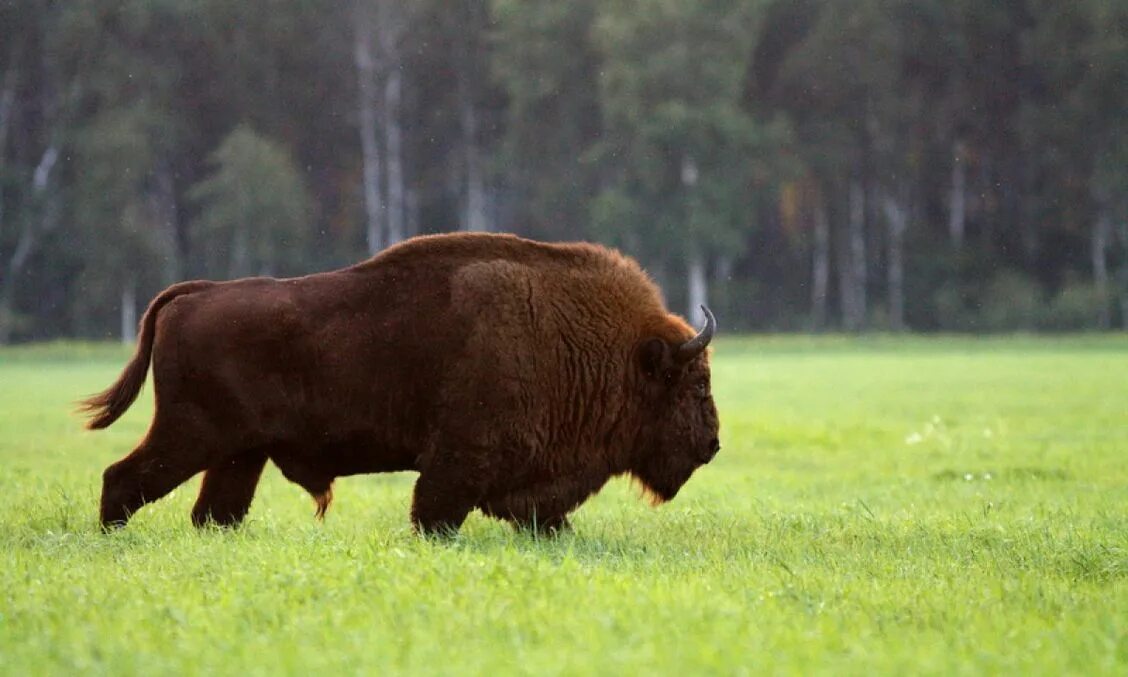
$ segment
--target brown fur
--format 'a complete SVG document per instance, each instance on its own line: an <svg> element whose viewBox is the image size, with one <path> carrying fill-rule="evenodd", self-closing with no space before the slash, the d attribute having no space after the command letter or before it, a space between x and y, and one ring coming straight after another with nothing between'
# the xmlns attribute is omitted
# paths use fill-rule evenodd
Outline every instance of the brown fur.
<svg viewBox="0 0 1128 677"><path fill-rule="evenodd" d="M632 473L658 501L670 500L698 466L717 451L717 416L709 391L707 351L683 364L674 351L696 332L663 307L657 287L631 258L590 244L544 244L505 235L459 234L414 238L347 269L292 279L251 278L221 283L191 282L174 285L154 299L142 320L137 351L115 385L83 402L93 428L107 427L135 400L151 359L157 408L148 434L131 454L105 470L100 516L104 526L123 525L138 508L161 497L198 472L205 472L192 522L236 525L245 515L267 458L317 499L319 517L329 507L335 477L361 473L419 470L411 514L417 530L455 531L472 508L526 527L567 528L566 515L617 474Z"/></svg>

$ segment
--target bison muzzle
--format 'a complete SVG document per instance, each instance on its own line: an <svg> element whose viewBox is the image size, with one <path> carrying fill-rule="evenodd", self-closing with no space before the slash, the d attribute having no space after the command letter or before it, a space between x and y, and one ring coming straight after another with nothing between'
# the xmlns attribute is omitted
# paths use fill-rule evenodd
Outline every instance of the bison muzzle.
<svg viewBox="0 0 1128 677"><path fill-rule="evenodd" d="M291 279L250 278L223 282L195 281L172 285L153 300L141 321L137 351L113 386L83 402L91 428L106 428L135 401L152 363L156 414L137 449L104 471L100 516L104 528L124 525L133 513L202 471L205 475L191 516L194 524L236 525L245 517L267 459L315 498L319 517L329 506L334 478L361 473L418 470L411 511L412 525L421 532L454 532L473 508L525 528L566 528L568 514L615 475L632 474L657 503L672 499L692 474L718 452L718 419L710 389L709 344L716 327L710 312L700 333L665 309L658 288L633 259L594 244L544 244L508 235L459 234L416 237L346 269Z"/></svg>

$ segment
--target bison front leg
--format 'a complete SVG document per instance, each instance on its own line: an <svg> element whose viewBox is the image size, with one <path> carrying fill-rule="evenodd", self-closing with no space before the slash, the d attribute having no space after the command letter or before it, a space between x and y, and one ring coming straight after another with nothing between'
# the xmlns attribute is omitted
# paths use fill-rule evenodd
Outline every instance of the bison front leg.
<svg viewBox="0 0 1128 677"><path fill-rule="evenodd" d="M205 472L198 498L192 511L192 523L198 527L211 523L221 526L237 526L247 514L267 458L266 454L261 452L250 452L237 455L217 466L213 466Z"/></svg>
<svg viewBox="0 0 1128 677"><path fill-rule="evenodd" d="M555 535L573 531L572 526L566 515L541 516L534 515L527 518L518 518L510 516L506 518L516 530Z"/></svg>
<svg viewBox="0 0 1128 677"><path fill-rule="evenodd" d="M489 516L506 521L517 530L541 533L556 534L565 531L571 531L572 527L565 513L559 512L552 513L539 509L525 494L512 494L501 498L492 499L479 505L483 513Z"/></svg>
<svg viewBox="0 0 1128 677"><path fill-rule="evenodd" d="M478 503L485 492L486 478L469 467L442 463L437 463L423 467L415 486L411 511L411 519L414 529L422 534L451 535L456 534L468 514Z"/></svg>
<svg viewBox="0 0 1128 677"><path fill-rule="evenodd" d="M567 516L597 489L600 485L581 479L577 480L559 480L533 485L523 490L515 491L499 497L492 498L480 507L486 514L508 521L517 529L551 533L570 531L572 527Z"/></svg>

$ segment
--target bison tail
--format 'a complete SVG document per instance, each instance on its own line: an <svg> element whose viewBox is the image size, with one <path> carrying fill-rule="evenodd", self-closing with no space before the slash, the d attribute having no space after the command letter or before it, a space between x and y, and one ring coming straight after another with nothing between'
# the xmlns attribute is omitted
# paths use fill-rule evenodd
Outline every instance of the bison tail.
<svg viewBox="0 0 1128 677"><path fill-rule="evenodd" d="M133 403L146 379L152 353L157 315L161 308L176 297L204 289L214 284L205 280L175 284L164 291L151 302L140 323L137 345L134 355L115 382L103 391L79 402L79 411L90 417L86 427L90 429L103 429L115 422Z"/></svg>

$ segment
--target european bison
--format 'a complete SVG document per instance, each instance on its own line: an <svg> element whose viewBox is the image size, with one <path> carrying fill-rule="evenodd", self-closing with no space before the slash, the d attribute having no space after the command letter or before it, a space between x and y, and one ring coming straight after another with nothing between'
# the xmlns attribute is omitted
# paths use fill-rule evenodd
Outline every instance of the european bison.
<svg viewBox="0 0 1128 677"><path fill-rule="evenodd" d="M508 235L458 234L414 238L350 268L293 279L248 278L226 282L194 281L173 285L155 298L142 319L136 353L112 386L82 403L95 430L111 425L134 402L152 361L156 406L150 429L136 450L104 471L100 518L104 528L124 525L132 513L204 470L204 479L191 516L194 524L236 525L246 515L266 459L315 497L319 517L329 507L335 477L372 472L418 470L411 512L413 527L422 532L455 531L474 507L523 528L567 528L567 515L615 475L633 474L657 503L672 499L696 469L718 453L718 419L711 393L707 347L716 327L711 312L700 334L663 307L658 288L631 258L593 244L544 244Z"/></svg>

